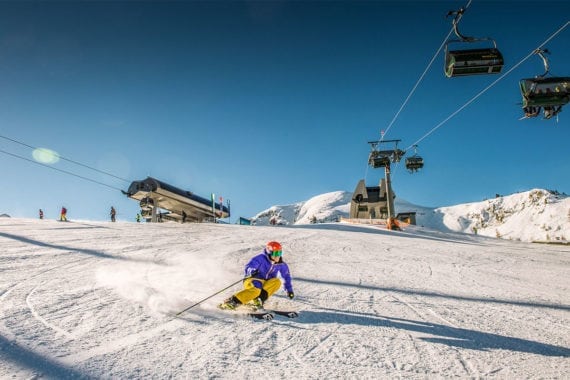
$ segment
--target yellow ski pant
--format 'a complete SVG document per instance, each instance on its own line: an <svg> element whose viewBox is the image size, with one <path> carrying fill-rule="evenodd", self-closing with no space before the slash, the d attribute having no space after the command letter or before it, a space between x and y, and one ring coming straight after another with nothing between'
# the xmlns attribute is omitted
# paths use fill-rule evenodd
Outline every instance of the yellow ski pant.
<svg viewBox="0 0 570 380"><path fill-rule="evenodd" d="M234 295L242 304L245 304L256 298L260 296L262 292L262 289L267 293L267 298L268 298L281 288L281 281L277 278L273 278L268 280L264 280L255 278L247 278L243 283L244 289ZM261 283L262 288L255 287L254 282Z"/></svg>

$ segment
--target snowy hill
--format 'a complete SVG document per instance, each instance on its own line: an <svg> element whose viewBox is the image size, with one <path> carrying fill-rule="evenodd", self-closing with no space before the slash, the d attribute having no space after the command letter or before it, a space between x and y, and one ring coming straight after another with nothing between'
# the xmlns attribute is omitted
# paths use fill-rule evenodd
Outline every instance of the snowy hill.
<svg viewBox="0 0 570 380"><path fill-rule="evenodd" d="M347 217L350 209L350 203L352 194L344 191L336 191L316 196L307 201L289 205L273 206L255 215L251 220L257 225L270 225L273 217L276 225L308 224L311 223L311 219L315 218L318 223L338 221L339 217Z"/></svg>
<svg viewBox="0 0 570 380"><path fill-rule="evenodd" d="M445 229L458 232L475 233L486 236L515 240L560 243L568 243L570 239L570 197L540 189L535 189L529 191L479 202L435 209L432 214L426 215L422 222L427 226L441 230Z"/></svg>
<svg viewBox="0 0 570 380"><path fill-rule="evenodd" d="M483 201L446 207L432 208L418 206L397 198L395 204L397 212L416 212L417 225L437 230L469 233L512 240L566 243L570 240L570 197L540 189L535 189L529 191ZM274 206L261 212L251 219L257 225L270 225L273 217L276 225L297 225L310 223L313 218L317 223L336 222L341 217L348 217L352 193L344 191L337 191L316 196L305 202L301 202L291 205Z"/></svg>

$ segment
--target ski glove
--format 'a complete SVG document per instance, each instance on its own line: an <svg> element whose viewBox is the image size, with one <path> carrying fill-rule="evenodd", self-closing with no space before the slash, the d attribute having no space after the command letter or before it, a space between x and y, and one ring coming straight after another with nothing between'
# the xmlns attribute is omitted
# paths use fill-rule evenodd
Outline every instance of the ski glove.
<svg viewBox="0 0 570 380"><path fill-rule="evenodd" d="M294 298L294 294L292 290L291 292L288 292L287 294L290 299L293 299Z"/></svg>
<svg viewBox="0 0 570 380"><path fill-rule="evenodd" d="M248 268L246 272L246 276L249 277L253 277L257 274L259 273L258 269L252 268Z"/></svg>

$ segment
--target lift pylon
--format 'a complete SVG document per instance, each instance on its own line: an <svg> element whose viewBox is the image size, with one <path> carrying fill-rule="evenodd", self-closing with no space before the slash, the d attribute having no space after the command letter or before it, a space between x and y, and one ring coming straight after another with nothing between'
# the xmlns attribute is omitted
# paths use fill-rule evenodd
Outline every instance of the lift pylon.
<svg viewBox="0 0 570 380"><path fill-rule="evenodd" d="M394 140L368 141L372 149L370 153L368 163L373 168L378 168L383 167L385 171L386 190L387 194L388 222L394 221L395 217L394 200L392 194L390 169L391 163L395 163L400 162L401 158L405 155L405 151L401 150L397 146L401 140L398 139ZM381 143L394 143L394 148L382 150L378 149ZM390 226L391 222L386 224Z"/></svg>

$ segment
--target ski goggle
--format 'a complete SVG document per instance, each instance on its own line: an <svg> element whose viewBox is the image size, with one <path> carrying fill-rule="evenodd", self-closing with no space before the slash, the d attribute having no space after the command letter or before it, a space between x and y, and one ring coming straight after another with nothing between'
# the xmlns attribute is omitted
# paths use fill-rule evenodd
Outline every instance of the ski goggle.
<svg viewBox="0 0 570 380"><path fill-rule="evenodd" d="M282 255L282 250L273 250L270 248L266 248L267 252L273 257L281 257Z"/></svg>

